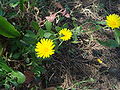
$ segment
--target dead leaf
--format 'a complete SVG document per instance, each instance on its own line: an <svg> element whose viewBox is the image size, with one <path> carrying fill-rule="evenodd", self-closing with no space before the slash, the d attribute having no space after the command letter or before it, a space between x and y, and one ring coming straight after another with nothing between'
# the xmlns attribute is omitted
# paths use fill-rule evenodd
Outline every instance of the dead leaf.
<svg viewBox="0 0 120 90"><path fill-rule="evenodd" d="M28 84L32 81L34 80L34 73L30 71L25 71L24 73L26 77L26 79L25 83Z"/></svg>
<svg viewBox="0 0 120 90"><path fill-rule="evenodd" d="M55 14L51 14L50 16L45 17L48 21L53 22L56 17L57 13L53 13Z"/></svg>
<svg viewBox="0 0 120 90"><path fill-rule="evenodd" d="M66 18L70 18L70 14L68 13L66 14L65 15Z"/></svg>
<svg viewBox="0 0 120 90"><path fill-rule="evenodd" d="M66 9L65 9L61 11L61 15L62 13L63 17L66 13Z"/></svg>
<svg viewBox="0 0 120 90"><path fill-rule="evenodd" d="M59 2L55 2L54 5L58 8L63 9L63 7Z"/></svg>
<svg viewBox="0 0 120 90"><path fill-rule="evenodd" d="M65 9L61 11L61 14L67 18L70 18L70 14L68 13L67 13L66 9Z"/></svg>

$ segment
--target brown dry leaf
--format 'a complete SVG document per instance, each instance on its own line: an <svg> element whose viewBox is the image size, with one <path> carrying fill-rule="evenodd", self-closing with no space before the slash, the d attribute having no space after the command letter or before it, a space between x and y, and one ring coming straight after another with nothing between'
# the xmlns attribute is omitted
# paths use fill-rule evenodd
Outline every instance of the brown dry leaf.
<svg viewBox="0 0 120 90"><path fill-rule="evenodd" d="M61 11L61 15L62 13L63 17L66 13L66 9L65 9Z"/></svg>
<svg viewBox="0 0 120 90"><path fill-rule="evenodd" d="M57 13L53 13L55 14L51 14L50 16L45 17L48 21L53 22L56 17Z"/></svg>
<svg viewBox="0 0 120 90"><path fill-rule="evenodd" d="M54 5L58 8L63 9L63 7L59 2L55 2Z"/></svg>
<svg viewBox="0 0 120 90"><path fill-rule="evenodd" d="M26 77L26 79L25 83L28 84L32 81L34 80L34 73L30 71L25 71L24 73Z"/></svg>
<svg viewBox="0 0 120 90"><path fill-rule="evenodd" d="M70 18L70 14L68 13L67 12L65 8L62 12L61 10L61 14L67 18Z"/></svg>
<svg viewBox="0 0 120 90"><path fill-rule="evenodd" d="M70 14L68 13L66 13L65 16L66 18L70 18Z"/></svg>

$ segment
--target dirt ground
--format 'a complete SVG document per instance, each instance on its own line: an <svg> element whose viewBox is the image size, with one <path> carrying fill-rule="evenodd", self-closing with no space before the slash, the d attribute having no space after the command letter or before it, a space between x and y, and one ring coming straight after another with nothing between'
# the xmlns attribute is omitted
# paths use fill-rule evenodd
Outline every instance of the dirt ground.
<svg viewBox="0 0 120 90"><path fill-rule="evenodd" d="M61 50L62 54L55 54L52 63L47 61L45 64L46 72L43 76L42 84L43 88L48 88L45 90L54 90L54 87L56 87L60 86L66 90L72 90L71 88L75 88L74 90L120 90L120 81L119 83L120 77L120 52L120 48L110 48L102 46L95 41L94 39L98 39L105 40L112 38L113 38L113 33L110 31L106 31L107 34L105 35L100 31L96 31L93 33L85 33L80 36L79 41L82 43L74 44L67 43L66 47ZM83 22L87 19L100 20L104 20L106 15L110 13L115 13L119 14L120 12L120 0L73 0L75 1L69 0L62 0L60 1L63 6L67 4L71 9L76 11L77 12L73 13L76 17L79 24ZM89 29L85 26L90 26L90 23L89 23L82 28L85 30ZM102 60L103 64L98 63L97 60L98 58ZM88 80L87 82L79 83L80 84L74 82L80 82L85 81ZM95 38L92 40L88 39L91 37Z"/></svg>

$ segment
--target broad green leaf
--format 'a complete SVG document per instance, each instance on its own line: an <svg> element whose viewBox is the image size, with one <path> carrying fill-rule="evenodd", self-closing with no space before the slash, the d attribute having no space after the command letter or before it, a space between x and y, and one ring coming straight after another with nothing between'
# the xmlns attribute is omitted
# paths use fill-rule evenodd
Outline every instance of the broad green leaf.
<svg viewBox="0 0 120 90"><path fill-rule="evenodd" d="M52 23L48 21L46 21L45 24L46 29L50 31L51 31L52 27Z"/></svg>
<svg viewBox="0 0 120 90"><path fill-rule="evenodd" d="M46 38L49 38L52 34L48 32L44 34L45 39Z"/></svg>
<svg viewBox="0 0 120 90"><path fill-rule="evenodd" d="M11 72L12 70L9 66L2 62L0 62L0 67L7 72Z"/></svg>
<svg viewBox="0 0 120 90"><path fill-rule="evenodd" d="M111 39L106 41L97 40L101 45L106 46L111 48L115 48L119 46L120 45L116 42L118 41L112 40Z"/></svg>
<svg viewBox="0 0 120 90"><path fill-rule="evenodd" d="M16 71L11 72L11 74L12 76L17 78L17 82L20 84L24 83L26 78L24 74L18 71L14 72Z"/></svg>
<svg viewBox="0 0 120 90"><path fill-rule="evenodd" d="M34 29L38 31L40 28L37 22L33 21L32 20L31 24Z"/></svg>
<svg viewBox="0 0 120 90"><path fill-rule="evenodd" d="M116 29L114 31L115 38L119 45L120 45L120 30Z"/></svg>
<svg viewBox="0 0 120 90"><path fill-rule="evenodd" d="M4 17L0 16L0 34L6 37L11 38L15 38L21 35L20 34L17 30L16 30L14 26L9 23Z"/></svg>

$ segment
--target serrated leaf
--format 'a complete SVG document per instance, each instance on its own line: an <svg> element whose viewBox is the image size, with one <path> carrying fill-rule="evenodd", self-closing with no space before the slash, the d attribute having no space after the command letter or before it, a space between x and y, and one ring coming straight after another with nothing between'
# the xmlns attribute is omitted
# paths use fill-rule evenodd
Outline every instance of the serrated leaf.
<svg viewBox="0 0 120 90"><path fill-rule="evenodd" d="M48 21L46 21L45 24L46 29L50 31L51 31L52 27L52 23Z"/></svg>
<svg viewBox="0 0 120 90"><path fill-rule="evenodd" d="M4 17L0 16L0 34L6 37L11 38L15 38L21 35L20 34L17 30L16 30L14 26L9 23Z"/></svg>
<svg viewBox="0 0 120 90"><path fill-rule="evenodd" d="M114 48L119 47L119 43L118 45L117 41L111 39L106 41L97 40L101 45L106 46L112 48Z"/></svg>
<svg viewBox="0 0 120 90"><path fill-rule="evenodd" d="M11 71L11 75L16 78L17 78L17 82L20 84L24 83L26 78L24 74L18 71L15 72L14 70L12 73Z"/></svg>
<svg viewBox="0 0 120 90"><path fill-rule="evenodd" d="M31 24L34 29L38 31L40 28L37 22L33 21L32 20Z"/></svg>

